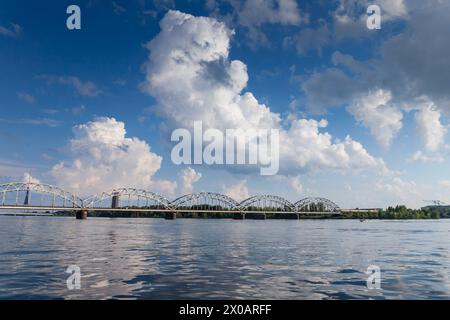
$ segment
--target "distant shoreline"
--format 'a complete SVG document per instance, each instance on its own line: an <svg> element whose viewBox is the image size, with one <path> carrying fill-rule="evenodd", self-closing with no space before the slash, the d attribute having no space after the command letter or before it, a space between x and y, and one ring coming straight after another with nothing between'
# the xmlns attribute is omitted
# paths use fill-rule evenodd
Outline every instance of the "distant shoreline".
<svg viewBox="0 0 450 320"><path fill-rule="evenodd" d="M416 220L443 219L450 218L450 209L445 207L428 207L420 209L409 209L404 206L397 206L375 212L346 212L339 215L325 213L317 215L301 213L297 216L294 212L290 213L278 213L274 212L266 213L245 213L245 220L327 220ZM88 212L88 218L165 218L165 212L135 212L131 211L123 212L118 211L112 212L95 212ZM193 212L187 213L177 212L177 219L236 219L236 214L224 212L198 213ZM58 217L75 217L74 212L64 211L59 212L45 212L41 213L37 212L0 212L0 216L21 216L25 217L29 216Z"/></svg>

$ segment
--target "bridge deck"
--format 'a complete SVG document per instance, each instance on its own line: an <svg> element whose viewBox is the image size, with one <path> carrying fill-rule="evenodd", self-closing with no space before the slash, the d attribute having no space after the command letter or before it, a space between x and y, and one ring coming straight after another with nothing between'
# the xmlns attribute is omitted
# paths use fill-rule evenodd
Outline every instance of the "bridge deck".
<svg viewBox="0 0 450 320"><path fill-rule="evenodd" d="M158 209L136 208L83 208L71 207L67 208L63 207L39 206L0 206L0 210L23 210L46 211L78 211L105 212L166 212L195 213L248 213L252 214L261 213L280 213L293 214L291 213L318 215L316 214L331 215L338 215L342 213L340 211L334 212L305 212L283 211L263 211L229 210L207 210L185 209Z"/></svg>

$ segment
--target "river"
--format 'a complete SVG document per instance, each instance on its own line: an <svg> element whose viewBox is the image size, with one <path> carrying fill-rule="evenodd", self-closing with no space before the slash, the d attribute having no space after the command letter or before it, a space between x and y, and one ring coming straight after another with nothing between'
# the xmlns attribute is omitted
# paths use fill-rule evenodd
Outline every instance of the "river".
<svg viewBox="0 0 450 320"><path fill-rule="evenodd" d="M280 299L450 299L450 220L391 221L327 220L277 220L255 221L180 219L173 221L158 219L122 219L90 218L84 221L63 217L0 217L0 299ZM66 268L74 264L80 268L80 289L68 289ZM368 288L366 270L371 264L380 268L380 288Z"/></svg>

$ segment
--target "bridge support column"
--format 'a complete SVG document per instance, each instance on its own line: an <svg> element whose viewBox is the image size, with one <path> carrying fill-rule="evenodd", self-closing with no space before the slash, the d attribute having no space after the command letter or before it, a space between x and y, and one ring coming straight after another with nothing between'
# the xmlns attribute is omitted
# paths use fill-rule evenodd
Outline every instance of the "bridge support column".
<svg viewBox="0 0 450 320"><path fill-rule="evenodd" d="M168 220L175 220L176 218L176 212L166 212L165 215L165 219Z"/></svg>
<svg viewBox="0 0 450 320"><path fill-rule="evenodd" d="M113 194L111 207L114 208L119 208L120 206L120 196L118 192L117 192L113 193Z"/></svg>
<svg viewBox="0 0 450 320"><path fill-rule="evenodd" d="M79 220L83 220L87 219L88 211L86 210L81 210L76 212L76 219Z"/></svg>
<svg viewBox="0 0 450 320"><path fill-rule="evenodd" d="M234 217L233 219L238 220L245 220L246 214L242 212L240 213L236 213L235 212Z"/></svg>

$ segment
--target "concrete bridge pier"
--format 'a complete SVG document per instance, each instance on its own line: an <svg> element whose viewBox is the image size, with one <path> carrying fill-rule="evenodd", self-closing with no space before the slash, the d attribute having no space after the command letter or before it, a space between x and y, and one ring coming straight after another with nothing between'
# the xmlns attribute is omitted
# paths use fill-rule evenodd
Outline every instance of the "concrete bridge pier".
<svg viewBox="0 0 450 320"><path fill-rule="evenodd" d="M83 220L87 219L88 211L86 210L80 210L76 212L76 219L79 220Z"/></svg>
<svg viewBox="0 0 450 320"><path fill-rule="evenodd" d="M176 212L170 211L171 212L166 212L165 215L165 219L168 220L175 220L176 218Z"/></svg>
<svg viewBox="0 0 450 320"><path fill-rule="evenodd" d="M246 214L242 212L238 213L236 213L234 214L234 218L232 219L239 220L245 220Z"/></svg>

